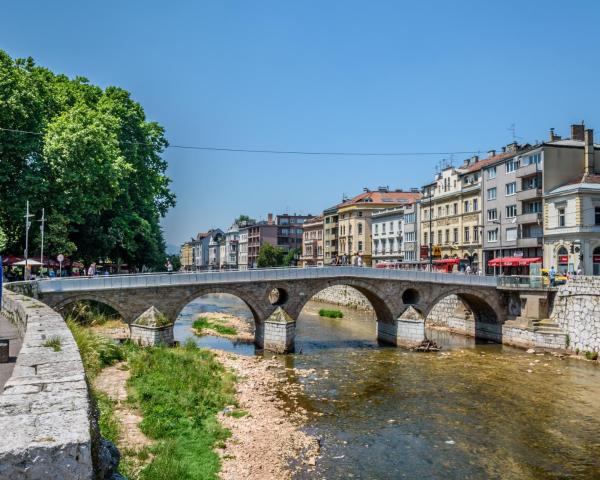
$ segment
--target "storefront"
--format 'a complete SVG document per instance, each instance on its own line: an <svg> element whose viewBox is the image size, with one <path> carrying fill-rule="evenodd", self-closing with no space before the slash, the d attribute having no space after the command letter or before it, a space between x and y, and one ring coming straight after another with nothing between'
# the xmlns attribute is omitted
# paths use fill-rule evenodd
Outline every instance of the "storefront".
<svg viewBox="0 0 600 480"><path fill-rule="evenodd" d="M498 257L488 261L488 267L499 268L499 275L529 275L530 264L542 264L542 257Z"/></svg>
<svg viewBox="0 0 600 480"><path fill-rule="evenodd" d="M560 274L566 274L569 270L569 253L565 247L560 247L557 253L557 272ZM573 268L570 269L573 270Z"/></svg>
<svg viewBox="0 0 600 480"><path fill-rule="evenodd" d="M593 275L600 275L600 247L596 247L593 251L592 259L593 265Z"/></svg>

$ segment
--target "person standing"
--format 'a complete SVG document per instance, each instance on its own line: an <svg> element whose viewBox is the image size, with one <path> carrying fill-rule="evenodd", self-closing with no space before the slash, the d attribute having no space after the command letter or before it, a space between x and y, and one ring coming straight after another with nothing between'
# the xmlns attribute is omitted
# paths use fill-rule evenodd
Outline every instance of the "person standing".
<svg viewBox="0 0 600 480"><path fill-rule="evenodd" d="M555 285L556 271L554 267L555 266L551 266L549 273L550 285L552 287L556 286Z"/></svg>

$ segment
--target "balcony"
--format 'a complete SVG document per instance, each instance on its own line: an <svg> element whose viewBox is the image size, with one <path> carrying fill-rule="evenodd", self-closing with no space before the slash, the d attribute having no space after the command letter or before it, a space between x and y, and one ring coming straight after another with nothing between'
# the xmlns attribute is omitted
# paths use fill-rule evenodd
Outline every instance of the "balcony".
<svg viewBox="0 0 600 480"><path fill-rule="evenodd" d="M541 237L528 237L524 238L518 238L517 241L517 247L520 248L535 247L542 246L543 242L543 238Z"/></svg>
<svg viewBox="0 0 600 480"><path fill-rule="evenodd" d="M523 178L531 176L536 174L539 172L541 172L541 168L539 164L534 163L529 165L523 166L516 170L515 175L516 178Z"/></svg>
<svg viewBox="0 0 600 480"><path fill-rule="evenodd" d="M516 193L516 197L517 201L524 201L533 200L537 198L541 198L542 196L542 189L540 188L533 188L519 191Z"/></svg>
<svg viewBox="0 0 600 480"><path fill-rule="evenodd" d="M542 214L540 213L526 213L518 216L517 217L517 223L522 224L540 223L541 225L542 219Z"/></svg>

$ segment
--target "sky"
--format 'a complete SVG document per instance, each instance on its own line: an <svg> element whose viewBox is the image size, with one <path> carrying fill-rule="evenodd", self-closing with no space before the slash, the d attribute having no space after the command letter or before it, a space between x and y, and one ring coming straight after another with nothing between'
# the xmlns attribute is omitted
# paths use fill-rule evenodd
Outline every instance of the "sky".
<svg viewBox="0 0 600 480"><path fill-rule="evenodd" d="M172 148L164 152L178 204L162 222L168 244L176 245L211 227L227 228L240 213L263 219L269 213L318 213L367 187L412 188L431 181L437 164L444 159L460 164L472 152L486 153L516 140L523 143L547 139L550 126L566 137L571 123L583 122L600 132L600 27L600 2L585 0L575 2L543 1L351 1L137 1L1 1L0 47L14 57L32 56L38 64L71 76L82 75L101 87L116 85L128 90L144 108L148 119L162 124L172 145L294 151L423 153L444 152L438 155L368 156L317 156L223 152Z"/></svg>

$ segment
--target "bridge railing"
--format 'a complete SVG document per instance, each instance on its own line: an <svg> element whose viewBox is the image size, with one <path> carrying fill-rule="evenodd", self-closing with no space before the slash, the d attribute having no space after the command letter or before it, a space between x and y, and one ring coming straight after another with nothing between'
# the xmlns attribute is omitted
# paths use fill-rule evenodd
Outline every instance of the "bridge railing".
<svg viewBox="0 0 600 480"><path fill-rule="evenodd" d="M484 286L490 287L498 284L498 277L459 274L410 270L379 269L365 267L343 266L333 267L297 268L276 268L241 270L165 273L159 273L135 275L124 275L85 277L74 277L37 281L37 287L41 293L71 291L158 287L199 284L209 284L247 282L351 277L360 278L400 280L419 282L440 283L461 285Z"/></svg>

